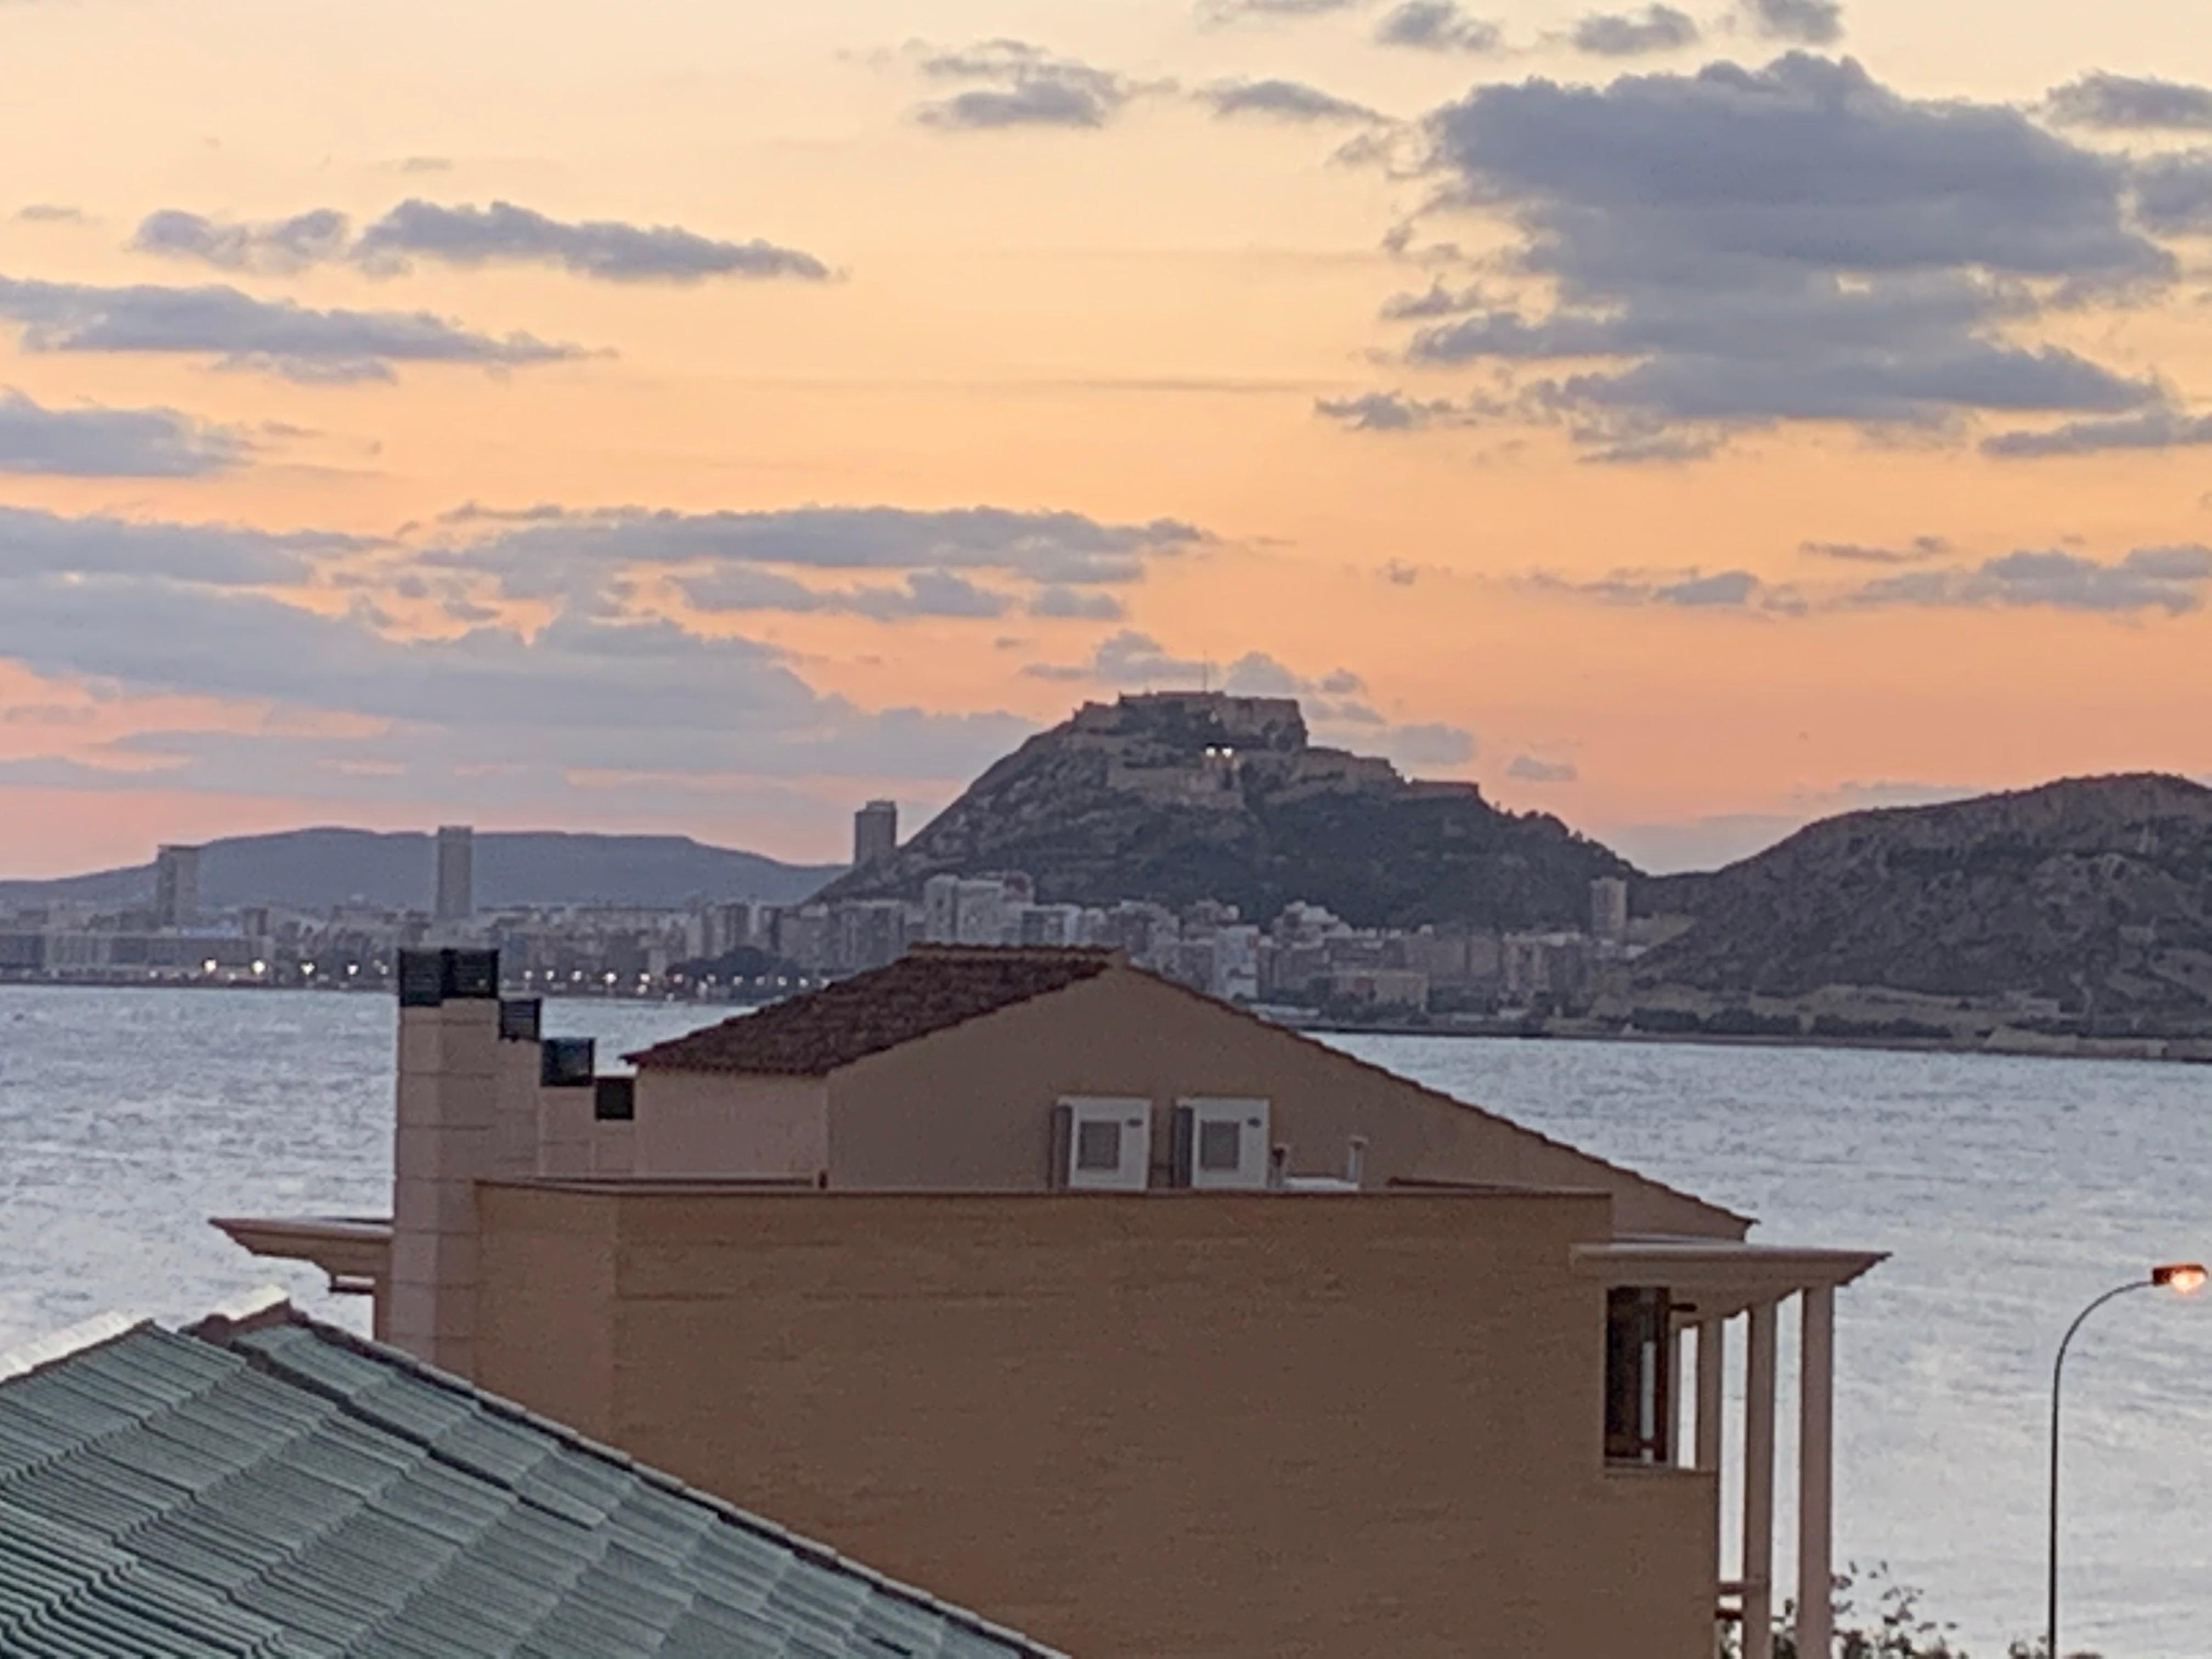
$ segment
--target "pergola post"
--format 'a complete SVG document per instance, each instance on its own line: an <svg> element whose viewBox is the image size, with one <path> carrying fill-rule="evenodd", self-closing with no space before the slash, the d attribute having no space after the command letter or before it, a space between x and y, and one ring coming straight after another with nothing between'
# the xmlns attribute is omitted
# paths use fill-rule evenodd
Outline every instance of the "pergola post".
<svg viewBox="0 0 2212 1659"><path fill-rule="evenodd" d="M1744 1462L1742 1580L1743 1659L1773 1659L1772 1618L1774 1466L1777 1351L1777 1309L1772 1302L1755 1303L1749 1310L1747 1417Z"/></svg>
<svg viewBox="0 0 2212 1659"><path fill-rule="evenodd" d="M1832 1643L1832 1518L1833 1290L1823 1285L1802 1293L1802 1335L1801 1364L1797 1651L1800 1659L1831 1659Z"/></svg>

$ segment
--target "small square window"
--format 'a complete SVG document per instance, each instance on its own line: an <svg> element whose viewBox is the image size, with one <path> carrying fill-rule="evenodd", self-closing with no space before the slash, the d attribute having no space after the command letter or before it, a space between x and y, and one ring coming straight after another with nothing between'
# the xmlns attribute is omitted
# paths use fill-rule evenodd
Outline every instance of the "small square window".
<svg viewBox="0 0 2212 1659"><path fill-rule="evenodd" d="M1085 1171L1118 1171L1121 1160L1121 1126L1118 1121L1096 1119L1079 1121L1077 1132L1076 1169Z"/></svg>
<svg viewBox="0 0 2212 1659"><path fill-rule="evenodd" d="M1201 1122L1199 1134L1199 1168L1209 1172L1234 1172L1241 1168L1242 1126L1235 1121L1215 1120Z"/></svg>

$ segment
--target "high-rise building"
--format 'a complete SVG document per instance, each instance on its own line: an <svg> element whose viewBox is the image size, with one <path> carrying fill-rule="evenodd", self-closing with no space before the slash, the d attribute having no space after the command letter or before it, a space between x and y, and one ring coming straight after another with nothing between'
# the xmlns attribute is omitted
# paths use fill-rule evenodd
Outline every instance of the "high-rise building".
<svg viewBox="0 0 2212 1659"><path fill-rule="evenodd" d="M898 810L896 801L880 799L870 801L854 815L854 867L863 868L889 859L896 853L898 839Z"/></svg>
<svg viewBox="0 0 2212 1659"><path fill-rule="evenodd" d="M198 920L201 847L165 844L157 850L155 906L156 925L166 927L190 927Z"/></svg>
<svg viewBox="0 0 2212 1659"><path fill-rule="evenodd" d="M1624 878L1609 877L1595 879L1590 885L1591 916L1590 932L1596 939L1606 944L1620 944L1626 939L1629 920L1629 884Z"/></svg>
<svg viewBox="0 0 2212 1659"><path fill-rule="evenodd" d="M474 915L473 884L473 831L471 826L441 826L436 833L434 917L441 921L466 921Z"/></svg>

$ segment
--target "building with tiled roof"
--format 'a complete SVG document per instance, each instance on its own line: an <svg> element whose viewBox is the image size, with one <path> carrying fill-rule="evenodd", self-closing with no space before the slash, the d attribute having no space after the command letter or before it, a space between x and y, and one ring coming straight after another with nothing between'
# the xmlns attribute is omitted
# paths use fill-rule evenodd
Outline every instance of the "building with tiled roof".
<svg viewBox="0 0 2212 1659"><path fill-rule="evenodd" d="M1043 1659L1051 1650L916 1591L400 1353L301 1316L281 1304L179 1332L118 1321L23 1357L12 1375L0 1358L0 1652L11 1659Z"/></svg>
<svg viewBox="0 0 2212 1659"><path fill-rule="evenodd" d="M410 953L402 968L392 1219L228 1218L218 1224L249 1249L312 1260L373 1298L379 1337L1071 1651L1210 1659L1360 1652L1710 1655L1717 1606L1740 1618L1753 1659L1785 1591L1773 1570L1780 1310L1798 1321L1796 1575L1811 1646L1830 1573L1833 1318L1837 1292L1879 1259L1866 1253L1752 1245L1749 1218L1095 951L943 947L637 1053L635 1076L599 1076L589 1044L540 1036L537 1004L501 1000L489 952ZM1741 1450L1741 1577L1719 1581L1723 1445ZM1743 1353L1741 1430L1723 1435L1725 1352Z"/></svg>

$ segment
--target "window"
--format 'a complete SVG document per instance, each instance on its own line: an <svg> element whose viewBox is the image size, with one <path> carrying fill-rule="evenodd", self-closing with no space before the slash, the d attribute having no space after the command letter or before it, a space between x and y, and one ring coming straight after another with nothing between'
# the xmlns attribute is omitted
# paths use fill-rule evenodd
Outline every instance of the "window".
<svg viewBox="0 0 2212 1659"><path fill-rule="evenodd" d="M1077 1125L1076 1169L1085 1171L1117 1171L1121 1163L1121 1125L1116 1121L1087 1118Z"/></svg>
<svg viewBox="0 0 2212 1659"><path fill-rule="evenodd" d="M1205 1171L1235 1172L1240 1168L1242 1158L1242 1126L1235 1121L1212 1120L1200 1122L1199 1128L1199 1167Z"/></svg>
<svg viewBox="0 0 2212 1659"><path fill-rule="evenodd" d="M1605 1393L1605 1456L1610 1462L1663 1466L1671 1461L1673 1407L1671 1396L1670 1291L1663 1287L1624 1287L1607 1292Z"/></svg>
<svg viewBox="0 0 2212 1659"><path fill-rule="evenodd" d="M635 1078L628 1076L611 1077L595 1079L595 1120L601 1121L630 1121L635 1120Z"/></svg>

